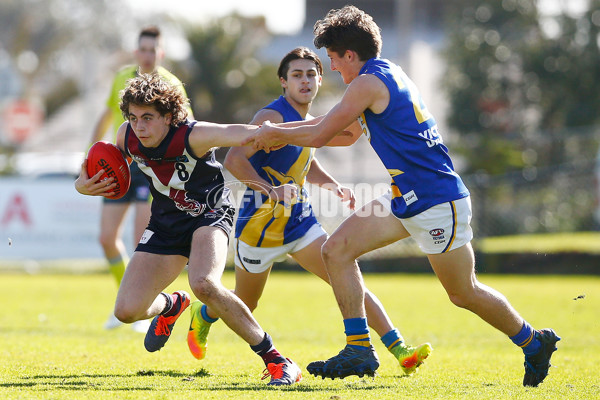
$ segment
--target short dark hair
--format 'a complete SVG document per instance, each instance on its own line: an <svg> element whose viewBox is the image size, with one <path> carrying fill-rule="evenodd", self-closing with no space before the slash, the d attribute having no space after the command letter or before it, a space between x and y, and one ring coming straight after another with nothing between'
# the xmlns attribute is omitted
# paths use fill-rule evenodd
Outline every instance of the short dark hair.
<svg viewBox="0 0 600 400"><path fill-rule="evenodd" d="M148 37L156 39L160 39L161 33L160 29L156 26L147 26L140 31L138 38L138 43L144 37Z"/></svg>
<svg viewBox="0 0 600 400"><path fill-rule="evenodd" d="M120 108L125 120L129 120L129 106L132 104L140 106L151 106L155 108L161 116L171 113L172 115L171 125L176 126L185 121L187 117L187 110L188 100L179 88L164 80L156 73L150 74L142 74L127 81L125 89L120 92L121 101Z"/></svg>
<svg viewBox="0 0 600 400"><path fill-rule="evenodd" d="M356 51L361 61L365 61L371 58L378 57L381 52L382 42L380 29L371 16L363 11L354 6L346 6L340 9L333 9L328 12L324 19L317 21L314 26L314 44L316 48L325 48L335 52L341 57L348 50Z"/></svg>
<svg viewBox="0 0 600 400"><path fill-rule="evenodd" d="M317 68L319 75L323 75L323 70L322 63L320 59L316 53L309 49L305 47L297 47L285 55L282 59L279 65L278 72L277 70L278 77L287 80L287 74L289 70L289 65L291 61L299 59L304 59L309 60L314 62Z"/></svg>

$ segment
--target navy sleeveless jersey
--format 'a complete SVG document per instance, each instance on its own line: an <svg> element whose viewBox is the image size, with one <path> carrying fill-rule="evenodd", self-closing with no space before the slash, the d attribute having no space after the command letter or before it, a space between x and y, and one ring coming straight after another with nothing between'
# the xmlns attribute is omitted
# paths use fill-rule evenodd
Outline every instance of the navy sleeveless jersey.
<svg viewBox="0 0 600 400"><path fill-rule="evenodd" d="M277 247L291 242L304 236L309 228L317 222L311 207L308 194L304 187L306 177L316 149L287 145L280 149L267 153L260 149L248 159L259 175L273 186L277 186L290 183L298 186L299 190L298 201L289 208L285 208L282 202L275 202L259 192L247 187L240 207L236 227L235 237L247 244L256 247ZM298 121L303 119L300 115L288 102L283 95L263 108L275 110L282 115L284 122Z"/></svg>
<svg viewBox="0 0 600 400"><path fill-rule="evenodd" d="M176 224L180 221L201 215L205 212L223 206L231 206L229 199L229 189L224 187L224 179L222 173L222 165L215 160L214 150L200 157L194 154L189 145L189 135L196 122L187 121L176 127L171 127L165 139L155 148L147 148L143 146L128 123L125 139L125 151L138 165L150 183L150 188L153 196L152 205L152 218L167 227Z"/></svg>
<svg viewBox="0 0 600 400"><path fill-rule="evenodd" d="M443 142L434 118L426 108L416 87L400 67L384 59L372 58L363 65L360 74L373 74L385 84L389 92L389 104L382 113L376 114L368 109L359 117L359 122L371 145L387 169L392 181L392 211L398 218L408 218L424 211L438 204L467 197L469 193L461 178L455 171L447 149Z"/></svg>

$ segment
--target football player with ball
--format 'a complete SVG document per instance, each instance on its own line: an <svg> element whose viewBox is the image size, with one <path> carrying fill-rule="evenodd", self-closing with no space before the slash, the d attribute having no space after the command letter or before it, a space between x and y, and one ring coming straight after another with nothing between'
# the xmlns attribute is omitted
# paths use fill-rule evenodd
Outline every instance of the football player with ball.
<svg viewBox="0 0 600 400"><path fill-rule="evenodd" d="M150 190L147 181L135 163L131 167L130 189L121 196L115 197L105 197L102 202L100 221L100 230L98 238L108 264L110 274L113 276L118 286L122 279L128 260L128 256L125 245L122 239L122 234L126 216L129 210L133 209L133 236L134 244L138 242L150 218ZM158 26L149 26L144 28L138 33L137 46L134 52L135 63L123 67L115 74L104 110L94 127L90 143L99 142L106 134L110 132L110 140L114 142L118 128L124 121L119 108L120 97L119 92L124 89L128 80L142 73L156 73L166 80L179 87L185 95L185 90L180 80L161 65L165 55L162 34ZM130 325L134 331L146 333L150 321L142 320ZM114 329L123 324L111 313L105 324L105 329ZM187 111L191 113L189 106Z"/></svg>
<svg viewBox="0 0 600 400"><path fill-rule="evenodd" d="M293 361L282 356L275 348L269 335L263 331L246 305L234 294L222 285L221 278L225 267L229 236L233 224L234 208L229 198L229 189L225 188L221 164L216 161L214 151L216 147L239 146L253 134L258 126L235 124L229 125L187 120L187 99L179 89L154 74L143 74L129 81L122 95L120 108L126 120L120 127L117 134L117 147L136 162L149 181L153 198L150 221L126 269L119 289L115 306L115 316L124 323L154 318L143 342L149 352L160 350L168 340L176 321L190 303L190 295L182 290L169 294L162 291L177 278L187 265L190 286L198 299L208 306L262 358L271 377L269 385L291 385L301 380L301 371ZM89 177L85 161L75 186L79 193L86 195L114 196L117 184L114 176L103 180L104 168Z"/></svg>

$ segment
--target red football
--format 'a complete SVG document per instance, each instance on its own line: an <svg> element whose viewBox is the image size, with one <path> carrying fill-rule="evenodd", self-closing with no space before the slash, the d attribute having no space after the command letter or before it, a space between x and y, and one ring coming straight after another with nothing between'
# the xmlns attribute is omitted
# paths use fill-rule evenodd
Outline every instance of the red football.
<svg viewBox="0 0 600 400"><path fill-rule="evenodd" d="M103 180L113 176L116 180L117 185L113 190L116 194L107 197L111 199L119 199L125 195L129 188L131 179L129 165L118 147L111 143L103 141L98 141L89 150L87 156L87 169L89 178L93 176L100 170L104 168L104 172L100 179Z"/></svg>

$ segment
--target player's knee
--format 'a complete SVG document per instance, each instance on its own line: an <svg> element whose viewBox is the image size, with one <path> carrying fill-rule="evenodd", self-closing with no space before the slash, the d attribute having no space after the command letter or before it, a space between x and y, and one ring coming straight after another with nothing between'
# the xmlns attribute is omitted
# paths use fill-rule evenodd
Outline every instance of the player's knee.
<svg viewBox="0 0 600 400"><path fill-rule="evenodd" d="M132 323L138 320L137 311L127 307L124 305L116 304L114 314L117 319L122 322L127 324Z"/></svg>
<svg viewBox="0 0 600 400"><path fill-rule="evenodd" d="M329 237L321 247L321 253L324 261L327 265L337 260L341 260L343 258L347 256L348 252L344 250L343 242L335 238Z"/></svg>
<svg viewBox="0 0 600 400"><path fill-rule="evenodd" d="M450 300L455 306L466 309L472 309L475 300L473 291L467 289L455 292L448 292L448 296Z"/></svg>
<svg viewBox="0 0 600 400"><path fill-rule="evenodd" d="M332 240L331 242L328 238L323 244L321 248L321 252L323 259L326 263L330 261L335 257L336 247L335 243Z"/></svg>
<svg viewBox="0 0 600 400"><path fill-rule="evenodd" d="M217 283L210 279L206 277L201 277L189 281L192 290L198 299L203 303L207 303L207 300L212 298L218 291L218 287Z"/></svg>

